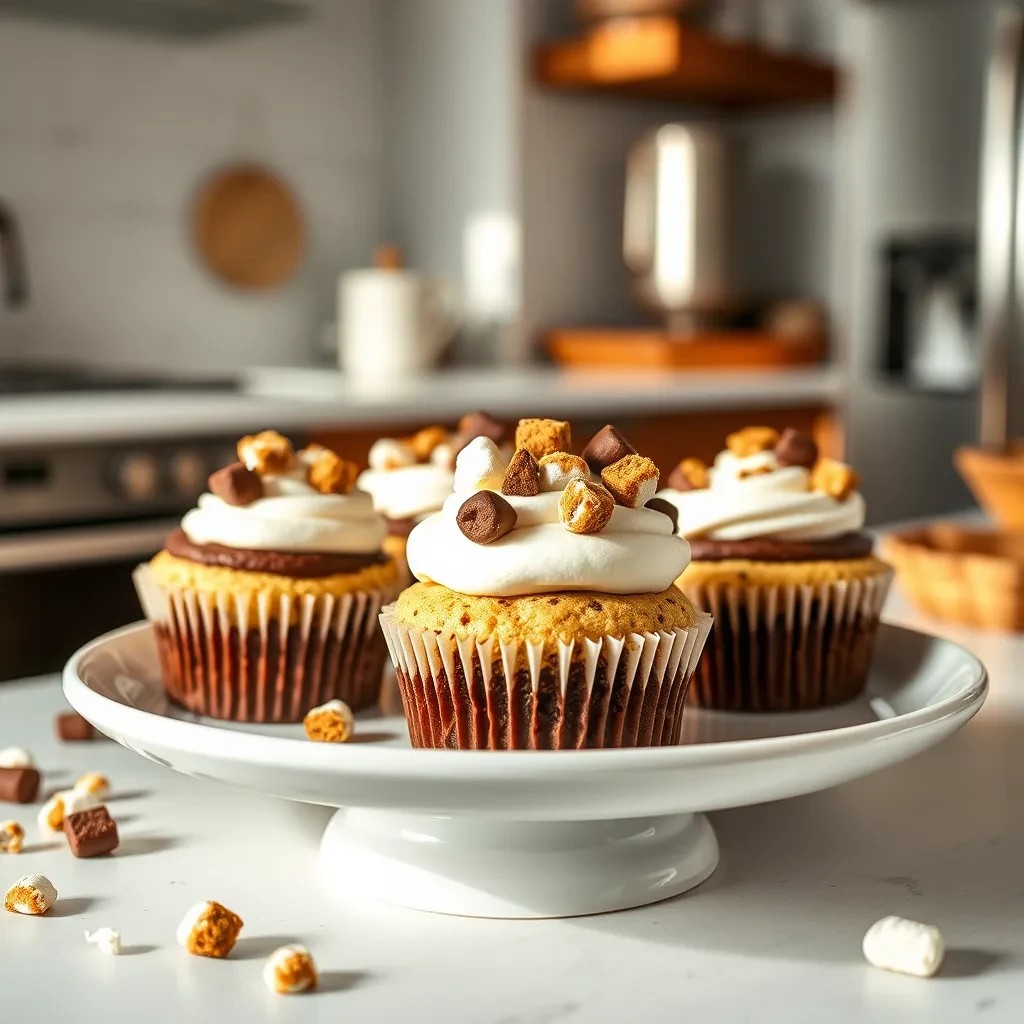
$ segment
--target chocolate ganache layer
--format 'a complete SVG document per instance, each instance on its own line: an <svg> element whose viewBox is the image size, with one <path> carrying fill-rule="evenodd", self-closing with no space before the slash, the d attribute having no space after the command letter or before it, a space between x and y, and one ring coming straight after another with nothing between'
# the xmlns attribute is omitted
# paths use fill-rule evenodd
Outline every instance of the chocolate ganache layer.
<svg viewBox="0 0 1024 1024"><path fill-rule="evenodd" d="M296 578L319 578L342 573L353 573L372 565L387 562L389 557L381 552L362 554L304 552L287 552L234 548L215 543L195 544L179 527L168 536L165 547L174 556L202 564L244 571L268 573Z"/></svg>
<svg viewBox="0 0 1024 1024"><path fill-rule="evenodd" d="M690 538L691 561L719 561L737 559L772 562L799 562L860 559L869 556L873 549L873 537L866 532L856 531L821 540L792 541L758 538L728 541L697 538Z"/></svg>

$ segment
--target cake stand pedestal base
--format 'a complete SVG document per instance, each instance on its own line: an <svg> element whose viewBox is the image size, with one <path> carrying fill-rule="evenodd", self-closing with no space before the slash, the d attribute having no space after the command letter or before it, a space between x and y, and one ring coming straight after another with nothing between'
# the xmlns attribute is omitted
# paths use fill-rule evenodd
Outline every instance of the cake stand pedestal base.
<svg viewBox="0 0 1024 1024"><path fill-rule="evenodd" d="M712 873L718 862L718 845L710 824L701 813L613 820L528 822L418 814L387 810L341 809L332 818L321 841L320 871L327 885L338 893L351 896L354 891L390 903L424 911L474 917L507 918L545 918L578 916L632 908L670 898L698 885Z"/></svg>

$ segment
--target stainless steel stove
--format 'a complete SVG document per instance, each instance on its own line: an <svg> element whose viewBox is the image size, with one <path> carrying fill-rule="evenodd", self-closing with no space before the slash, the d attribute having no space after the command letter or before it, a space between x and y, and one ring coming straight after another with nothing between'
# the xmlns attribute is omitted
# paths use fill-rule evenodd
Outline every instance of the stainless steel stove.
<svg viewBox="0 0 1024 1024"><path fill-rule="evenodd" d="M91 637L141 617L130 578L133 566L159 549L165 536L203 491L210 472L234 459L235 435L198 435L159 439L126 436L113 440L67 440L59 444L10 444L0 438L0 680L59 670L69 655ZM229 392L235 388L233 380L182 380L160 376L92 372L78 367L0 366L0 402L32 402L32 397L110 393L113 402L117 393L172 390Z"/></svg>

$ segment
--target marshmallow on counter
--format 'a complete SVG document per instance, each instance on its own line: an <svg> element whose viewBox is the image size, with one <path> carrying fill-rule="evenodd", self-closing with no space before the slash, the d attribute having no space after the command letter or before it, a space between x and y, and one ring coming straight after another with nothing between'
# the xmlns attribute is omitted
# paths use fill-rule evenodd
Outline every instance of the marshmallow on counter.
<svg viewBox="0 0 1024 1024"><path fill-rule="evenodd" d="M15 746L0 749L0 768L6 768L10 769L21 768L35 768L35 763L31 753L23 748Z"/></svg>
<svg viewBox="0 0 1024 1024"><path fill-rule="evenodd" d="M226 958L233 948L244 923L240 917L218 902L210 900L195 904L186 913L179 925L176 934L177 941L193 955L215 958Z"/></svg>
<svg viewBox="0 0 1024 1024"><path fill-rule="evenodd" d="M107 927L102 927L92 932L85 930L84 935L86 943L95 945L102 954L115 956L122 952L122 943L120 934L117 930Z"/></svg>
<svg viewBox="0 0 1024 1024"><path fill-rule="evenodd" d="M896 916L888 916L879 920L869 928L863 939L863 954L872 966L891 971L921 977L930 977L938 971L944 956L944 942L938 928Z"/></svg>
<svg viewBox="0 0 1024 1024"><path fill-rule="evenodd" d="M77 789L58 791L50 797L39 811L37 817L37 824L42 833L59 833L63 831L64 820L66 816L99 806L101 802L93 793Z"/></svg>
<svg viewBox="0 0 1024 1024"><path fill-rule="evenodd" d="M23 850L24 829L17 821L7 820L0 824L0 853L18 854Z"/></svg>
<svg viewBox="0 0 1024 1024"><path fill-rule="evenodd" d="M47 877L39 874L34 874L21 877L6 892L4 906L7 911L20 914L36 916L44 914L52 907L58 896L57 890Z"/></svg>
<svg viewBox="0 0 1024 1024"><path fill-rule="evenodd" d="M291 944L277 948L270 956L264 966L262 976L265 984L272 991L278 994L294 994L315 988L318 982L318 976L315 964L308 948L298 944Z"/></svg>
<svg viewBox="0 0 1024 1024"><path fill-rule="evenodd" d="M98 772L93 771L82 775L75 782L73 790L77 792L90 794L100 801L105 801L110 795L110 783L106 776Z"/></svg>
<svg viewBox="0 0 1024 1024"><path fill-rule="evenodd" d="M493 441L486 437L479 436L468 443L457 456L454 477L454 493L465 494L482 490L491 490L500 492L508 464Z"/></svg>

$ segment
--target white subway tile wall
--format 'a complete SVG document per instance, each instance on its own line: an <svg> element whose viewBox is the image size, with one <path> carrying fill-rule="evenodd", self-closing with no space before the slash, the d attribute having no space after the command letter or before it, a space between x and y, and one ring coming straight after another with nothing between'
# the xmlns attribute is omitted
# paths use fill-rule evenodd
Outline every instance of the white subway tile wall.
<svg viewBox="0 0 1024 1024"><path fill-rule="evenodd" d="M28 309L0 312L0 358L69 357L111 365L222 370L247 362L302 362L313 352L324 323L334 318L334 279L340 269L366 263L383 225L378 0L332 0L312 5L309 20L193 42L111 32L7 17L0 18L0 192L21 219L32 292ZM241 294L211 278L192 253L188 224L191 194L206 172L234 159L262 160L290 180L306 213L308 260L293 281L264 294Z"/></svg>

